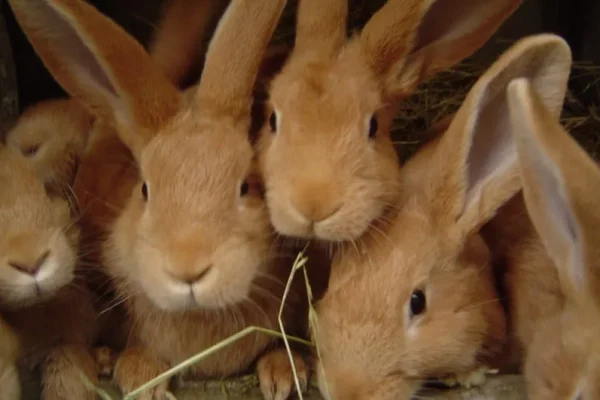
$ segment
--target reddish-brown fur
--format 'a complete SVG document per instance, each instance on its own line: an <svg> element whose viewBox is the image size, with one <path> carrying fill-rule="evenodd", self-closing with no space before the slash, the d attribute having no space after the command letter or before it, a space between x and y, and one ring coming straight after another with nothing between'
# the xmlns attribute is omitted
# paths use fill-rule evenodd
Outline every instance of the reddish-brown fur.
<svg viewBox="0 0 600 400"><path fill-rule="evenodd" d="M513 308L523 307L522 317L516 319L518 326L529 332L524 338L526 347L525 373L529 396L533 398L556 399L596 399L600 392L600 325L599 266L600 252L598 244L600 217L597 190L600 180L600 168L558 122L559 111L545 103L548 89L524 78L512 82L508 89L512 120L519 157L525 207L541 244L550 259L535 271L528 266L522 268L534 274L527 279L513 282L513 292L524 291L530 296L529 305L535 305L545 312L524 316L523 314L532 308L517 302ZM535 281L536 286L524 286Z"/></svg>
<svg viewBox="0 0 600 400"><path fill-rule="evenodd" d="M262 132L259 150L260 167L265 179L267 200L273 225L279 233L306 239L314 238L330 242L354 241L397 200L400 192L398 162L390 136L390 128L400 101L412 92L420 82L460 61L482 46L501 24L520 4L520 0L466 1L459 5L452 1L389 0L371 19L360 34L346 41L347 0L313 1L301 0L298 7L296 45L288 61L272 82L269 101L271 110L276 133L267 122ZM369 140L370 121L373 116L378 125L375 137Z"/></svg>
<svg viewBox="0 0 600 400"><path fill-rule="evenodd" d="M18 362L29 369L42 365L43 399L91 399L95 396L89 392L78 374L83 371L93 383L97 378L97 368L89 352L96 330L96 320L91 298L75 267L77 257L79 233L67 201L46 191L37 170L40 166L37 160L31 164L13 149L0 148L0 183L3 188L0 198L0 224L3 228L0 237L0 314L19 340ZM18 270L15 265L24 270L36 264L39 271L27 273ZM50 160L48 170L58 165L57 160ZM37 262L44 253L48 253L41 265Z"/></svg>
<svg viewBox="0 0 600 400"><path fill-rule="evenodd" d="M84 152L88 137L92 128L93 119L86 109L73 99L54 99L40 102L27 108L20 116L15 125L8 133L6 139L6 145L15 148L31 160L42 180L48 185L62 189L68 190L68 188L60 187L73 182L79 161Z"/></svg>
<svg viewBox="0 0 600 400"><path fill-rule="evenodd" d="M15 333L1 317L0 320L0 397L7 399L19 399L21 391L16 362L18 357L19 345L19 340Z"/></svg>
<svg viewBox="0 0 600 400"><path fill-rule="evenodd" d="M394 211L369 231L368 238L356 249L349 248L338 254L334 262L328 291L317 305L319 320L316 338L322 357L317 369L321 391L332 399L392 399L409 398L423 380L431 376L462 375L494 361L503 348L506 333L505 318L493 280L490 252L478 230L520 189L516 149L510 128L509 111L505 91L511 80L521 76L531 77L538 88L545 88L545 100L549 107L561 109L571 59L563 40L553 35L540 35L521 40L500 57L476 83L444 134L425 145L403 168L402 183L407 190ZM416 288L424 291L427 301L424 313L411 320L408 315L411 294Z"/></svg>
<svg viewBox="0 0 600 400"><path fill-rule="evenodd" d="M155 68L141 46L122 30L82 1L64 0L42 2L35 7L16 0L11 2L18 18L37 52L58 81L74 96L82 99L89 109L102 119L103 129L114 127L136 161L139 175L133 179L133 172L124 180L118 201L104 255L107 270L114 278L133 324L128 346L116 364L116 379L125 391L133 389L168 367L249 325L259 325L276 328L276 318L285 279L289 272L293 254L280 254L280 249L272 247L272 231L253 165L253 151L247 137L250 120L251 97L262 54L283 9L284 1L258 2L243 0L234 1L224 14L209 46L203 73L198 87L184 96ZM196 375L217 377L242 372L264 353L256 367L266 398L287 397L292 388L289 361L282 357L280 348L265 352L278 343L272 337L254 334L192 368ZM297 332L300 328L291 314L299 294L294 289L285 319L288 331ZM106 133L94 145L113 149L116 137ZM298 357L298 367L302 383L306 385L307 369ZM38 28L41 23L61 33L62 37ZM247 179L248 195L240 195L241 185ZM141 186L147 184L148 201L144 201ZM162 385L151 392L158 394L167 387ZM121 149L117 154L125 160L126 152ZM304 316L303 307L299 307L297 315Z"/></svg>

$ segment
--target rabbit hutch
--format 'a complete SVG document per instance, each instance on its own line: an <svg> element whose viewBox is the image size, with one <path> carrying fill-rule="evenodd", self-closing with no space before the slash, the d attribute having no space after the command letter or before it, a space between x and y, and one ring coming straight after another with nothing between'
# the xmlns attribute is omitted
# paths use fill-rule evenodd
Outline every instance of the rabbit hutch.
<svg viewBox="0 0 600 400"><path fill-rule="evenodd" d="M474 83L499 56L520 38L544 32L557 34L567 41L572 51L573 63L561 118L562 124L594 158L600 158L600 113L597 108L600 101L600 27L600 3L592 0L523 0L521 4L499 28L487 42L469 57L420 84L413 94L402 100L391 130L393 140L401 163L410 157L429 136L431 127L457 111ZM4 138L24 110L39 102L68 95L45 67L18 22L7 0L2 0L0 11L0 138ZM524 380L518 370L503 372L491 371L484 381L472 386L458 387L455 383L443 380L427 382L414 398L449 399L499 399L514 400L526 398ZM183 400L202 399L263 399L257 376L250 371L236 376L205 381L178 374L172 379L169 391L164 398ZM77 0L90 2L100 12L108 16L148 49L165 5L169 0ZM97 343L94 351L100 370L98 398L118 400L121 396L112 377L117 351L105 343ZM291 49L294 42L297 0L289 0L270 42L275 48ZM387 0L349 0L348 35L359 31ZM31 369L21 367L19 371L23 400L41 399L41 373L39 368ZM181 89L194 83L203 71L203 55L185 65L185 74L178 76ZM227 6L228 0L213 0L217 5L207 21L203 39L204 45L209 42L221 15ZM312 375L302 398L313 400L323 398ZM266 101L268 78L255 88L257 103ZM284 62L287 54L284 50L278 63L268 75L273 76ZM258 127L267 120L259 118L253 127ZM31 0L32 4L51 0ZM293 389L291 396L297 396Z"/></svg>

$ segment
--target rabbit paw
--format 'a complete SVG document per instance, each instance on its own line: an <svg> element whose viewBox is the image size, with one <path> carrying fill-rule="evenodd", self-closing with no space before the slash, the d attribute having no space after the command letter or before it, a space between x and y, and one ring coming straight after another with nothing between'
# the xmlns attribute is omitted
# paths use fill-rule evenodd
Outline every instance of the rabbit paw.
<svg viewBox="0 0 600 400"><path fill-rule="evenodd" d="M145 352L143 348L139 347L128 347L118 358L114 370L114 375L115 379L123 393L127 394L131 392L149 381L168 369L168 365L157 360ZM162 400L167 398L169 382L166 381L142 393L135 398L139 400Z"/></svg>
<svg viewBox="0 0 600 400"><path fill-rule="evenodd" d="M102 346L104 347L98 347L94 349L94 357L99 368L99 376L106 378L111 378L113 375L114 368L116 361L116 355L114 351L108 347Z"/></svg>
<svg viewBox="0 0 600 400"><path fill-rule="evenodd" d="M480 386L484 384L487 378L487 374L494 372L485 366L481 366L471 372L453 374L442 381L445 384L450 387L459 386L462 388L468 389Z"/></svg>
<svg viewBox="0 0 600 400"><path fill-rule="evenodd" d="M20 399L20 386L17 368L13 363L0 359L0 399Z"/></svg>
<svg viewBox="0 0 600 400"><path fill-rule="evenodd" d="M259 379L261 392L266 400L283 400L288 398L292 392L295 392L295 384L293 372L288 355L285 348L280 348L271 351L262 356L257 364L256 371ZM303 358L292 350L293 359L299 381L301 391L305 392L308 385L309 370L306 363Z"/></svg>
<svg viewBox="0 0 600 400"><path fill-rule="evenodd" d="M72 345L57 348L50 353L43 366L42 397L43 400L63 400L70 399L95 400L96 396L88 387L84 379L87 379L89 384L97 385L97 367L90 353L82 346Z"/></svg>

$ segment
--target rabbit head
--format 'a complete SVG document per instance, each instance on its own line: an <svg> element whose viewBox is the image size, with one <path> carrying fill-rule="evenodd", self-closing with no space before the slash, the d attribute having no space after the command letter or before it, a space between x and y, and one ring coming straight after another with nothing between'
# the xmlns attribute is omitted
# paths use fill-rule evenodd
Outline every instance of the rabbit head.
<svg viewBox="0 0 600 400"><path fill-rule="evenodd" d="M360 34L346 41L347 0L303 0L299 2L294 50L281 71L272 81L269 94L269 116L261 134L259 149L260 168L264 176L267 201L273 226L281 234L301 238L338 242L356 239L393 204L399 193L399 165L390 134L392 122L400 100L411 94L419 83L464 59L484 44L500 25L520 4L521 0L467 1L447 1L389 0L369 21Z"/></svg>
<svg viewBox="0 0 600 400"><path fill-rule="evenodd" d="M315 338L321 357L317 370L321 391L333 399L389 399L408 398L425 378L472 372L488 363L502 350L506 336L506 318L496 290L488 248L479 233L480 228L495 215L496 211L519 191L520 185L515 146L511 130L506 90L511 79L523 76L531 78L546 93L546 103L561 108L570 64L570 53L564 41L554 35L540 35L519 41L498 59L475 84L446 131L408 161L402 173L403 182L413 181L395 210L373 229L357 250L349 248L338 254L332 269L328 292L317 305L318 321ZM409 176L416 170L422 178L417 180Z"/></svg>
<svg viewBox="0 0 600 400"><path fill-rule="evenodd" d="M261 58L285 4L284 0L261 2L238 0L231 3L221 19L209 46L201 79L190 101L184 101L183 96L153 63L143 47L121 28L82 0L26 1L10 0L17 18L40 57L59 83L73 96L84 102L96 115L112 121L120 138L130 150L138 165L140 178L114 225L107 247L107 264L112 274L133 291L144 293L160 308L171 310L224 307L246 299L254 279L264 266L271 242L271 230L258 179L253 167L253 150L248 138L252 90Z"/></svg>
<svg viewBox="0 0 600 400"><path fill-rule="evenodd" d="M0 196L0 280L0 307L7 309L16 310L40 303L50 298L59 290L73 281L79 232L74 223L68 202L62 197L47 192L35 169L23 156L12 149L0 146L0 185L2 189Z"/></svg>
<svg viewBox="0 0 600 400"><path fill-rule="evenodd" d="M597 192L600 182L600 168L564 129L545 104L545 92L524 77L512 81L508 88L510 112L519 158L525 204L530 218L557 270L561 289L565 296L565 305L560 313L541 324L527 352L525 371L529 395L533 398L562 399L594 399L600 395L600 287L600 250L598 239L600 232L600 203Z"/></svg>
<svg viewBox="0 0 600 400"><path fill-rule="evenodd" d="M28 158L45 184L60 191L62 185L70 185L74 182L78 162L84 152L88 137L92 127L93 119L86 109L73 99L54 99L40 102L29 107L22 113L15 125L8 133L6 139L6 144L16 149Z"/></svg>

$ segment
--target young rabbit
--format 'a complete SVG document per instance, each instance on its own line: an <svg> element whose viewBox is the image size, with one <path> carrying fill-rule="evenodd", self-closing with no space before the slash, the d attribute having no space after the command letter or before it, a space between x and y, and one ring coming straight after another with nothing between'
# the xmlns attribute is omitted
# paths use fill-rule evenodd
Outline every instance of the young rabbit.
<svg viewBox="0 0 600 400"><path fill-rule="evenodd" d="M259 153L260 167L265 181L267 202L274 227L281 234L300 238L336 242L356 240L376 220L395 204L399 194L399 165L390 136L392 122L401 100L412 93L418 84L467 57L483 45L502 23L520 4L521 0L473 0L453 1L389 0L370 20L361 32L346 42L346 20L348 4L346 0L303 0L298 2L296 42L292 54L280 73L273 79L270 90L270 116L262 132Z"/></svg>
<svg viewBox="0 0 600 400"><path fill-rule="evenodd" d="M520 40L501 56L475 84L445 133L425 145L402 169L402 183L407 189L392 213L372 229L357 249L348 248L337 254L332 270L328 291L316 305L318 317L315 341L322 356L316 370L321 391L328 399L408 399L426 378L468 375L490 364L503 348L506 335L506 319L496 291L489 251L478 230L520 189L516 150L511 132L505 88L513 78L529 77L545 95L544 101L553 108L562 103L570 61L570 54L564 41L555 35L539 35Z"/></svg>
<svg viewBox="0 0 600 400"><path fill-rule="evenodd" d="M18 339L13 331L4 320L0 316L0 398L9 400L14 399L20 399L20 386L16 364L16 360L18 356L19 347L19 343Z"/></svg>
<svg viewBox="0 0 600 400"><path fill-rule="evenodd" d="M535 399L594 399L600 396L600 322L600 242L600 211L597 190L600 185L600 168L559 124L556 112L548 109L540 97L544 93L527 79L521 78L511 82L508 88L510 112L520 162L524 201L533 225L553 263L560 289L564 296L564 306L538 324L527 352L525 371L529 397ZM541 270L539 274L553 271Z"/></svg>
<svg viewBox="0 0 600 400"><path fill-rule="evenodd" d="M19 340L18 362L28 368L42 366L43 399L95 399L94 395L88 391L81 378L80 373L86 374L90 381L95 382L97 376L96 367L89 351L95 332L95 315L91 299L75 269L78 247L78 230L67 201L63 198L46 192L43 181L37 176L36 167L29 164L27 159L10 148L0 148L0 185L3 189L0 196L0 292L0 315Z"/></svg>
<svg viewBox="0 0 600 400"><path fill-rule="evenodd" d="M139 168L139 177L115 220L105 247L105 264L125 302L133 326L128 345L117 362L115 378L126 393L144 383L169 367L250 325L276 328L283 287L291 266L290 259L271 252L272 235L268 215L253 168L253 151L247 136L250 120L251 95L260 60L285 4L283 0L264 2L237 0L232 2L221 19L209 46L200 83L189 103L154 65L142 46L110 20L81 0L11 1L15 14L33 46L56 79L72 95L80 99L108 124L113 120L116 132L131 152ZM289 360L274 338L261 334L252 334L191 368L193 374L202 377L220 377L243 372L260 356L256 367L265 398L285 398L292 390L292 378ZM290 302L283 320L289 334L294 332L293 306ZM306 384L307 370L301 359L295 358L301 381ZM145 396L157 396L167 388L165 384Z"/></svg>
<svg viewBox="0 0 600 400"><path fill-rule="evenodd" d="M78 163L84 151L93 121L92 116L75 100L62 98L43 101L28 107L19 117L15 125L8 133L6 139L6 144L10 147L17 149L28 158L45 184L58 190L67 189L64 185L73 182Z"/></svg>

